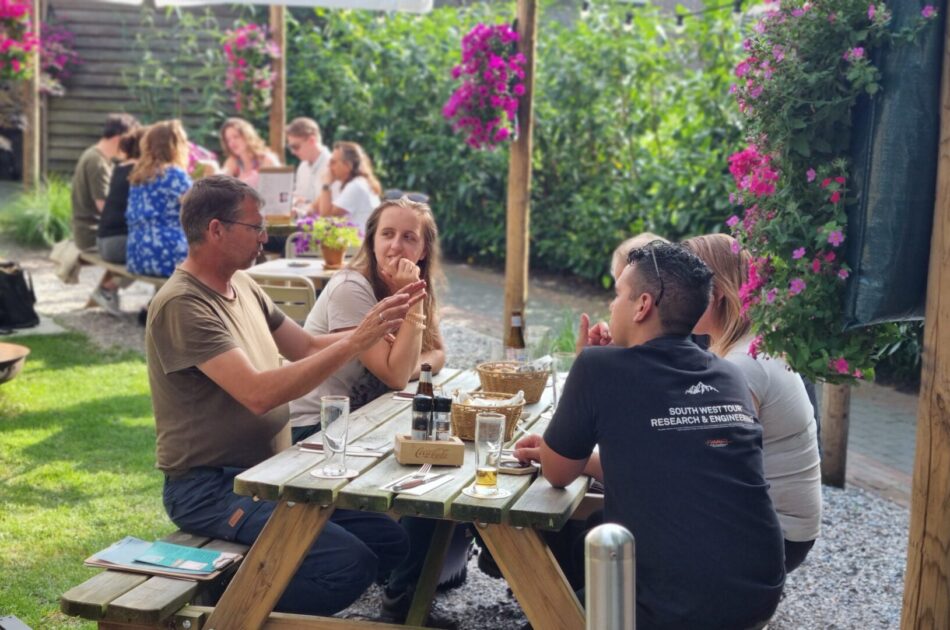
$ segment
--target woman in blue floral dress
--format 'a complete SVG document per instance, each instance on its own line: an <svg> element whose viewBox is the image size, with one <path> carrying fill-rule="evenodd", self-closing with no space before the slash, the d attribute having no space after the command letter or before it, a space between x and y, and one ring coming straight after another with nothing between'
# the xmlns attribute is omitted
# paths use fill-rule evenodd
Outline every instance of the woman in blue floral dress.
<svg viewBox="0 0 950 630"><path fill-rule="evenodd" d="M128 179L131 183L126 214L128 226L127 255L127 267L130 272L141 275L168 277L188 253L187 241L179 220L181 196L191 187L192 181L185 169L188 159L188 141L184 130L179 120L157 122L148 128L142 140L141 157Z"/></svg>

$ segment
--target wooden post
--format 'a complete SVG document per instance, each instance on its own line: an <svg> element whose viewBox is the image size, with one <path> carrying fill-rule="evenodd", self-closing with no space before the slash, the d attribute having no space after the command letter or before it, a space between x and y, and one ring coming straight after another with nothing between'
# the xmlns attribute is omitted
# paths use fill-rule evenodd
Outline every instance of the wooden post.
<svg viewBox="0 0 950 630"><path fill-rule="evenodd" d="M41 139L40 132L41 122L40 105L41 97L39 92L40 84L40 56L38 48L30 58L30 64L32 68L32 77L24 83L23 88L25 93L24 104L24 111L26 118L26 126L22 135L23 167L22 179L24 188L29 189L37 187L42 179L40 165L40 153ZM31 28L39 39L40 27L42 15L42 0L32 0L32 24Z"/></svg>
<svg viewBox="0 0 950 630"><path fill-rule="evenodd" d="M527 297L529 258L529 245L532 137L533 131L533 102L537 15L537 0L517 0L517 25L519 37L518 49L525 57L525 91L517 114L518 126L518 137L512 144L510 152L507 204L504 319L500 330L507 331L512 310L523 310Z"/></svg>
<svg viewBox="0 0 950 630"><path fill-rule="evenodd" d="M269 23L271 35L278 46L281 54L279 58L273 61L273 65L276 77L272 93L272 103L269 118L269 145L282 163L285 158L285 143L284 133L286 125L286 63L286 33L285 6L275 5L269 7Z"/></svg>
<svg viewBox="0 0 950 630"><path fill-rule="evenodd" d="M928 276L924 339L910 525L901 627L905 630L920 628L950 629L950 501L950 354L950 224L950 12L946 20L941 92L941 115L937 186Z"/></svg>
<svg viewBox="0 0 950 630"><path fill-rule="evenodd" d="M822 390L821 431L822 452L821 471L823 484L841 488L845 486L846 467L850 411L850 385L833 385L825 383Z"/></svg>

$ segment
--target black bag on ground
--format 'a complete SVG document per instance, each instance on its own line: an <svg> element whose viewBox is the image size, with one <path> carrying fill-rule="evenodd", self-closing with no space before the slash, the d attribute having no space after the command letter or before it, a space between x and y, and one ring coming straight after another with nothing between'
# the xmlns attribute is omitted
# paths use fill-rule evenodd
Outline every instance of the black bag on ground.
<svg viewBox="0 0 950 630"><path fill-rule="evenodd" d="M31 278L28 273L15 262L0 262L0 329L27 328L39 325L39 318L34 308L36 300Z"/></svg>

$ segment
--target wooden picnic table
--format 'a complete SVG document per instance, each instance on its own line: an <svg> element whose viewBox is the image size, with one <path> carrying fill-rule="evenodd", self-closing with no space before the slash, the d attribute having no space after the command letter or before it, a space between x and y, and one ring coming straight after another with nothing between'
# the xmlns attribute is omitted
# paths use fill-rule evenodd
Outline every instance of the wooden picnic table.
<svg viewBox="0 0 950 630"><path fill-rule="evenodd" d="M359 470L359 476L349 481L318 479L309 473L324 460L322 454L293 446L237 476L234 488L238 494L276 501L278 505L204 627L219 630L263 627L297 567L336 507L439 519L406 625L421 625L427 616L437 584L438 575L455 523L473 521L534 628L576 630L585 627L583 609L538 530L559 530L568 521L585 496L590 481L583 476L564 489L555 489L540 476L499 475L498 486L511 491L511 498L496 500L475 499L462 494L462 489L473 483L475 474L474 444L467 442L463 467L439 469L455 475L450 481L420 496L396 495L379 487L417 468L398 464L391 452L394 435L409 432L411 403L388 393L350 414L349 443L356 445L389 445L384 458L348 457L348 468ZM526 430L542 431L549 420L550 395L547 389L540 402L526 406L513 442ZM433 381L446 391L478 389L479 381L476 371L444 369ZM326 627L327 620L314 616L300 627ZM373 623L353 621L348 628Z"/></svg>

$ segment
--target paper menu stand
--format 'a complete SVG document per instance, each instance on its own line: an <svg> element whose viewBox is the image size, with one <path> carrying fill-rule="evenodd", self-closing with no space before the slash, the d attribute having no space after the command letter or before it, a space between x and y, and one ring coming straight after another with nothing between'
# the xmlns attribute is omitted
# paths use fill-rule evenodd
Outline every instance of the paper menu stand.
<svg viewBox="0 0 950 630"><path fill-rule="evenodd" d="M271 224L287 224L291 223L293 204L293 192L295 173L293 167L262 167L259 171L258 190L264 201L261 211L266 221Z"/></svg>
<svg viewBox="0 0 950 630"><path fill-rule="evenodd" d="M241 554L189 547L160 542L154 543L129 536L86 559L85 565L145 574L199 580L210 580L220 575L223 569L237 562L242 558ZM163 563L144 562L140 560L144 555ZM178 559L190 563L184 565L172 566ZM212 555L210 570L204 565ZM201 568L188 568L199 566L190 562L199 562L202 557ZM177 551L171 548L177 548L184 551Z"/></svg>

